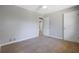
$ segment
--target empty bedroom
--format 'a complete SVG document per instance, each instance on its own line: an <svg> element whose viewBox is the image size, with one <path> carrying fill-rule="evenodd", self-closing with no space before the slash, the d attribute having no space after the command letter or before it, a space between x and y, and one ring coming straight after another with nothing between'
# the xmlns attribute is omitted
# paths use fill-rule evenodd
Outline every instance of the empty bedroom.
<svg viewBox="0 0 79 59"><path fill-rule="evenodd" d="M69 52L74 53L79 53L79 6L77 5L0 5L0 52L3 53L71 53Z"/></svg>

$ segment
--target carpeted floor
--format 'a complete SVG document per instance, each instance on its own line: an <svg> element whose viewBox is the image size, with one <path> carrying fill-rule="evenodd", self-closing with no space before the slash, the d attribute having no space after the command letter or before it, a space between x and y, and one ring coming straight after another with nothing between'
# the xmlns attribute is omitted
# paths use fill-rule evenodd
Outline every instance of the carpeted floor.
<svg viewBox="0 0 79 59"><path fill-rule="evenodd" d="M72 52L79 52L79 43L70 42L59 39L47 37L43 36L44 37L39 37L32 39L27 40L20 42L8 45L2 47L2 53L52 53L55 52L53 53L59 52L57 53L62 52L67 52L65 53Z"/></svg>

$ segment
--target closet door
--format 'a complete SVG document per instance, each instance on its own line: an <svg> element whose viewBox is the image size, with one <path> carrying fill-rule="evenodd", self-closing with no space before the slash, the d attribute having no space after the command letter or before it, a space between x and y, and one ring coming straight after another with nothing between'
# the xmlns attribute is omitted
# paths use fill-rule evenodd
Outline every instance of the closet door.
<svg viewBox="0 0 79 59"><path fill-rule="evenodd" d="M77 11L72 11L74 12L69 12L64 14L64 40L72 41L77 42L78 38L78 34L77 36L78 32L78 15Z"/></svg>

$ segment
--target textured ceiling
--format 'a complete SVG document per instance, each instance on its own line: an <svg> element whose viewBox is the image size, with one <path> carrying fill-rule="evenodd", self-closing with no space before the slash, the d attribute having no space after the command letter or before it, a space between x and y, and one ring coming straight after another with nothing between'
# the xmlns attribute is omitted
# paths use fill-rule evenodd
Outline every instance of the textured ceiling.
<svg viewBox="0 0 79 59"><path fill-rule="evenodd" d="M40 8L43 6L41 5L16 5L18 6L25 9L36 12L43 14L46 14L54 12L68 8L73 6L75 5L45 5L48 7L46 9Z"/></svg>

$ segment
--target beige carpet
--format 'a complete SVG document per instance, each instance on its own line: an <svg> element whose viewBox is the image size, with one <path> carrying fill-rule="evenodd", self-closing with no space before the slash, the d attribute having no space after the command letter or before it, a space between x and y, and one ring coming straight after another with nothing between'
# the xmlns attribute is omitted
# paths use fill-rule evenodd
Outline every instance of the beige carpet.
<svg viewBox="0 0 79 59"><path fill-rule="evenodd" d="M77 43L70 42L59 39L47 37L43 36L44 37L38 37L33 39L25 40L25 41L12 44L5 46L2 47L2 52L9 53L46 53L59 52L79 52L79 44Z"/></svg>

